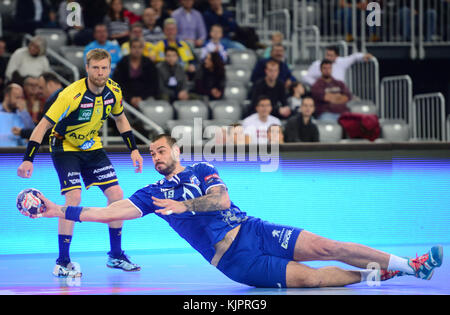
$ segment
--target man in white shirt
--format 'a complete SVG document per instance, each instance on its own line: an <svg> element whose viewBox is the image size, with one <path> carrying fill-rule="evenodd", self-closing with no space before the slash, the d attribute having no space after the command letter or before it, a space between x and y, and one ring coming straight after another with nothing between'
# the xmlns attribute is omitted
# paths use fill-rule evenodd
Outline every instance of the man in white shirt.
<svg viewBox="0 0 450 315"><path fill-rule="evenodd" d="M268 128L272 125L281 125L281 121L277 118L271 115L270 114L272 110L272 106L270 98L264 96L260 96L257 103L255 108L256 112L248 117L243 121L244 133L250 137L250 144L268 144L267 133Z"/></svg>
<svg viewBox="0 0 450 315"><path fill-rule="evenodd" d="M329 60L333 63L332 68L332 77L340 81L346 82L346 73L349 68L355 63L363 60L367 62L373 57L371 54L355 53L349 56L341 57L339 55L339 51L337 47L330 46L326 48L325 59ZM317 60L309 67L308 72L303 78L303 82L311 86L322 76L320 68L321 60Z"/></svg>

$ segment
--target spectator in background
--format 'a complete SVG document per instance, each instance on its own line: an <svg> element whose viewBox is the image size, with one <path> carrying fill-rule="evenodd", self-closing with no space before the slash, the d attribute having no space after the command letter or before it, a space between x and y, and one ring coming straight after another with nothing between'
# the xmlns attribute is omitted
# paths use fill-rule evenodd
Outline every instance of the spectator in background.
<svg viewBox="0 0 450 315"><path fill-rule="evenodd" d="M6 43L4 39L0 38L0 98L3 99L3 92L5 87L6 75L6 70L8 63L9 59L6 55Z"/></svg>
<svg viewBox="0 0 450 315"><path fill-rule="evenodd" d="M35 124L39 122L43 111L42 93L41 94L39 83L39 79L36 77L29 76L24 79L23 86L24 95L27 107L28 112L29 112L32 119Z"/></svg>
<svg viewBox="0 0 450 315"><path fill-rule="evenodd" d="M218 25L213 25L210 30L210 38L202 49L201 54L201 58L202 60L209 54L207 53L216 52L221 56L223 63L227 63L228 59L228 55L224 46L221 41L222 41L222 39L223 31L221 26L217 24Z"/></svg>
<svg viewBox="0 0 450 315"><path fill-rule="evenodd" d="M225 83L226 79L225 74L225 66L218 52L212 52L207 55L199 69L196 73L195 80L195 92L200 95L208 96L210 100L217 100L222 98L224 93Z"/></svg>
<svg viewBox="0 0 450 315"><path fill-rule="evenodd" d="M436 35L438 13L435 8L426 5L424 0L424 9L423 16L424 22L420 21L419 16L419 0L414 0L414 10L413 14L415 22L415 25L424 24L424 33L425 41L432 41ZM402 39L405 41L410 41L412 32L411 31L411 14L412 6L411 8L412 1L406 1L402 2L401 6L398 11L398 16L400 21L399 26L400 24ZM446 1L448 4L450 1L446 0L442 0L441 3L441 9ZM431 1L426 1L427 2L431 3ZM400 6L399 4L396 5Z"/></svg>
<svg viewBox="0 0 450 315"><path fill-rule="evenodd" d="M178 60L179 58L177 49L168 46L165 50L165 60L157 65L159 76L161 99L171 102L178 100L189 100L188 85L188 79L186 74L182 66L180 65Z"/></svg>
<svg viewBox="0 0 450 315"><path fill-rule="evenodd" d="M145 41L143 36L144 32L143 25L139 22L134 23L136 24L131 25L130 30L130 40L122 44L121 48L121 52L122 56L126 56L130 54L130 44L133 39L137 39L142 40L144 46L142 52L144 57L150 58L150 59L154 60L155 58L154 50L154 46L152 43Z"/></svg>
<svg viewBox="0 0 450 315"><path fill-rule="evenodd" d="M283 129L281 125L274 124L270 126L269 126L267 130L267 135L268 143L271 144L283 144L285 143L284 138Z"/></svg>
<svg viewBox="0 0 450 315"><path fill-rule="evenodd" d="M81 7L82 11L82 26L78 27L78 31L73 35L73 41L75 45L81 46L85 46L94 40L94 35L95 27L99 24L104 23L104 20L109 8L109 6L106 0L77 0Z"/></svg>
<svg viewBox="0 0 450 315"><path fill-rule="evenodd" d="M123 5L122 0L111 0L110 6L107 14L104 21L108 28L109 38L113 40L117 40L120 45L121 45L129 39L130 30L130 26L140 19L139 17L124 8Z"/></svg>
<svg viewBox="0 0 450 315"><path fill-rule="evenodd" d="M273 33L271 37L271 45L265 49L264 53L263 54L263 58L267 59L271 57L272 48L276 45L282 45L284 38L283 34L281 32L277 31Z"/></svg>
<svg viewBox="0 0 450 315"><path fill-rule="evenodd" d="M320 120L337 122L338 119L341 114L350 111L346 105L351 98L351 94L344 82L337 80L332 77L332 69L333 63L328 60L324 60L321 64L322 77L312 86L311 91L313 97L316 104L317 113L316 114Z"/></svg>
<svg viewBox="0 0 450 315"><path fill-rule="evenodd" d="M305 90L304 86L300 83L298 82L294 82L291 86L289 90L288 101L287 99L288 104L293 112L297 112L302 103L302 98L305 94Z"/></svg>
<svg viewBox="0 0 450 315"><path fill-rule="evenodd" d="M200 12L193 8L194 0L180 0L181 7L177 9L172 13L172 17L176 20L178 27L179 27L178 38L185 41L189 43L195 47L202 47L207 39L207 34L206 27L204 22L203 17Z"/></svg>
<svg viewBox="0 0 450 315"><path fill-rule="evenodd" d="M84 54L84 58L86 58L87 53L91 50L98 48L104 49L110 53L111 57L111 73L113 73L115 69L117 64L121 58L121 50L119 45L114 41L108 41L108 30L106 24L100 24L95 26L94 33L94 38L95 40L85 47Z"/></svg>
<svg viewBox="0 0 450 315"><path fill-rule="evenodd" d="M298 81L293 75L287 64L284 62L285 58L285 50L284 46L280 44L277 44L272 47L271 53L271 57L267 59L263 59L257 62L254 69L252 73L251 80L254 83L264 77L265 71L266 63L270 61L276 61L279 65L279 75L278 79L283 83L285 88L288 89L292 83Z"/></svg>
<svg viewBox="0 0 450 315"><path fill-rule="evenodd" d="M253 114L244 119L243 123L244 131L250 138L251 143L256 144L267 144L268 141L267 134L268 127L274 124L281 125L281 121L277 118L271 115L272 109L272 104L270 98L261 94L261 95L256 102L255 111L257 112Z"/></svg>
<svg viewBox="0 0 450 315"><path fill-rule="evenodd" d="M179 61L183 68L187 73L193 74L196 70L196 65L195 67L196 60L194 55L190 47L185 41L181 40L177 40L177 31L178 33L177 23L175 19L169 18L164 23L164 28L165 40L158 42L155 47L155 62L161 62L165 60L165 52L167 47L171 47L176 49L179 57Z"/></svg>
<svg viewBox="0 0 450 315"><path fill-rule="evenodd" d="M39 77L42 73L50 70L50 66L49 61L46 56L46 43L45 39L39 36L34 36L27 47L23 47L16 50L11 56L6 69L6 77L7 81L12 81L16 83L22 83L24 78L28 76Z"/></svg>
<svg viewBox="0 0 450 315"><path fill-rule="evenodd" d="M271 115L283 119L288 118L291 114L291 110L287 104L287 100L285 91L284 84L278 79L280 70L279 69L279 63L273 60L269 60L265 65L265 77L257 82L253 85L252 90L251 104L255 109L261 95L264 95L271 100L271 108L272 110Z"/></svg>
<svg viewBox="0 0 450 315"><path fill-rule="evenodd" d="M143 30L143 34L144 40L153 44L155 44L160 41L164 40L165 36L162 30L162 27L156 24L157 20L156 19L156 13L154 9L152 8L146 8L143 12L142 16Z"/></svg>
<svg viewBox="0 0 450 315"><path fill-rule="evenodd" d="M130 54L122 58L118 64L113 75L113 80L121 86L123 92L123 96L126 101L136 108L139 108L139 103L151 97L156 98L159 96L159 83L158 72L154 63L150 59L143 56L144 42L142 38L135 38L130 41Z"/></svg>
<svg viewBox="0 0 450 315"><path fill-rule="evenodd" d="M339 51L338 47L332 46L326 48L325 55L325 59L331 61L333 66L333 71L332 76L337 80L345 82L346 78L346 73L349 68L355 63L361 61L368 61L374 57L370 54L359 53L355 53L349 56L341 57L339 55ZM307 84L311 86L319 79L322 75L320 67L322 60L317 60L309 67L307 75L304 76L303 81Z"/></svg>
<svg viewBox="0 0 450 315"><path fill-rule="evenodd" d="M243 145L247 145L250 144L251 140L249 135L244 133L244 129L242 125L243 124L238 123L230 125L226 128L226 132L225 134L226 138L223 142L223 144Z"/></svg>
<svg viewBox="0 0 450 315"><path fill-rule="evenodd" d="M313 123L312 119L315 109L315 105L314 100L311 96L307 96L303 98L302 104L296 114L289 119L286 124L284 137L286 142L319 142L319 132L316 124Z"/></svg>
<svg viewBox="0 0 450 315"><path fill-rule="evenodd" d="M50 3L46 0L21 0L16 2L15 15L14 17L15 23L14 31L21 32L30 34L34 34L36 29L45 27L50 21Z"/></svg>
<svg viewBox="0 0 450 315"><path fill-rule="evenodd" d="M26 143L18 136L13 133L13 128L34 128L33 122L26 108L22 87L18 84L12 83L6 87L4 94L5 96L1 105L0 112L0 146L7 147L14 147L22 145Z"/></svg>
<svg viewBox="0 0 450 315"><path fill-rule="evenodd" d="M238 29L238 26L235 20L233 13L224 9L222 4L222 0L208 0L209 4L209 9L205 11L203 15L206 27L209 34L213 25L221 25L223 30L223 36L222 43L226 49L245 49L245 46L240 43L236 41L232 40L235 34Z"/></svg>
<svg viewBox="0 0 450 315"><path fill-rule="evenodd" d="M164 27L164 22L166 19L171 17L169 13L166 9L165 4L163 0L149 0L149 7L153 9L155 11L156 25L162 28Z"/></svg>
<svg viewBox="0 0 450 315"><path fill-rule="evenodd" d="M44 104L37 120L39 122L43 117L47 111L59 95L59 92L63 90L63 87L56 75L50 72L46 72L41 75L38 80L40 95L44 102ZM23 139L29 139L34 129L34 126L30 128L25 128L13 127L13 133L18 136L19 136ZM51 133L51 129L49 129L44 137L42 143L49 144L49 137ZM33 119L35 123L36 123L36 119Z"/></svg>

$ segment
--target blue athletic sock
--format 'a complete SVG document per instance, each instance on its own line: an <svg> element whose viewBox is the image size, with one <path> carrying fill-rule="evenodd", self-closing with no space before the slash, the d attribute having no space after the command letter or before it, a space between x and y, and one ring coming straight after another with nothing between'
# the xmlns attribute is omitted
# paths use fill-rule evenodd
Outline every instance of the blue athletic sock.
<svg viewBox="0 0 450 315"><path fill-rule="evenodd" d="M118 257L122 254L121 243L122 228L109 228L110 240L111 251L110 254L112 257Z"/></svg>
<svg viewBox="0 0 450 315"><path fill-rule="evenodd" d="M63 235L59 234L58 236L59 252L59 256L57 260L58 264L66 266L70 261L70 258L69 251L72 238L72 235Z"/></svg>

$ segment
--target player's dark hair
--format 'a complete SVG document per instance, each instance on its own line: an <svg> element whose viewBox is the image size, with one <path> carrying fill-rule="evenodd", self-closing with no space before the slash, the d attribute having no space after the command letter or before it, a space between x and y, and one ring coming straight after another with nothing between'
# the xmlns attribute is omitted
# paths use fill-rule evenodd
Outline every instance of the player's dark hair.
<svg viewBox="0 0 450 315"><path fill-rule="evenodd" d="M160 134L153 137L151 140L152 143L164 138L166 140L170 147L172 147L176 144L177 140L169 135L164 133L165 134Z"/></svg>

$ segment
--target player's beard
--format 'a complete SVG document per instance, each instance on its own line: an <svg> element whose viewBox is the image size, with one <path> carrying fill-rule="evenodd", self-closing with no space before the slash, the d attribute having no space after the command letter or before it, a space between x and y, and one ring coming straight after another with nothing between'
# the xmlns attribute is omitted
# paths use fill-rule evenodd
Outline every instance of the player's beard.
<svg viewBox="0 0 450 315"><path fill-rule="evenodd" d="M172 160L171 159L170 163L159 162L155 165L155 169L162 175L166 176L171 174L172 173L173 173L176 168L176 161ZM164 168L159 168L159 167L161 164L165 166Z"/></svg>
<svg viewBox="0 0 450 315"><path fill-rule="evenodd" d="M97 87L99 88L103 88L106 84L108 78L101 78L103 79L93 78L89 77L89 81Z"/></svg>

